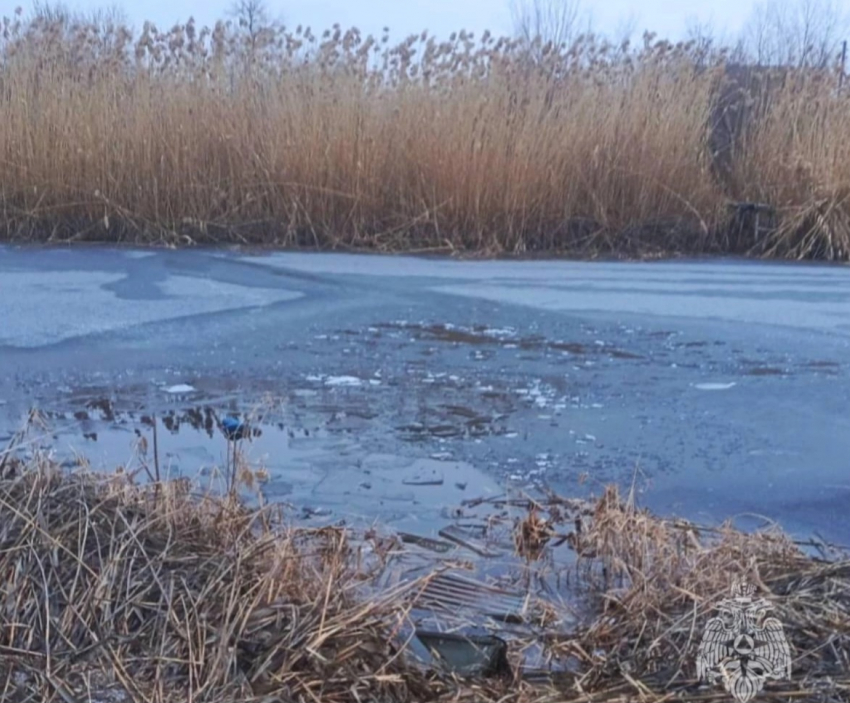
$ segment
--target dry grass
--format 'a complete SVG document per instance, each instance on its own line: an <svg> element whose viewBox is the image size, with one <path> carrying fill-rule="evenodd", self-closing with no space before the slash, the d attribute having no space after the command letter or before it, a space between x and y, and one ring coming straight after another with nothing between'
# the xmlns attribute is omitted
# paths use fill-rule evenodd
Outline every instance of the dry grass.
<svg viewBox="0 0 850 703"><path fill-rule="evenodd" d="M728 596L734 579L743 579L757 586L757 595L767 597L775 608L792 650L792 674L790 680L768 683L762 696L772 700L849 701L850 693L850 561L845 554L833 554L830 559L812 558L777 528L753 534L742 533L728 526L718 531L700 529L689 523L660 520L621 501L615 488L608 488L596 507L593 525L581 546L597 563L596 589L601 613L574 640L563 643L563 652L579 653L585 668L580 679L586 690L594 690L604 700L663 700L729 700L725 691L695 688L695 656L707 618L718 601Z"/></svg>
<svg viewBox="0 0 850 703"><path fill-rule="evenodd" d="M370 572L340 529L287 530L268 512L249 511L232 500L190 495L186 482L163 483L158 491L133 485L126 476L99 477L86 473L66 475L42 460L28 467L10 465L16 475L0 482L2 607L0 646L7 675L2 700L23 700L27 690L37 700L77 700L91 690L117 689L141 701L274 700L274 695L293 701L422 700L431 689L427 677L404 666L389 635L395 618L403 617L399 592L381 594L371 599L354 596Z"/></svg>
<svg viewBox="0 0 850 703"><path fill-rule="evenodd" d="M438 250L491 254L542 251L585 255L731 251L831 258L847 257L850 108L846 94L835 92L832 77L780 92L764 124L750 135L736 192L724 192L713 176L706 144L711 101L724 55L706 63L693 46L646 40L642 47L615 47L591 36L549 51L537 66L517 41L460 34L441 44L424 35L394 45L336 27L318 39L307 30L269 29L251 39L222 24L199 31L192 22L163 33L150 26L136 34L110 23L90 24L57 14L23 22L18 15L5 19L0 48L0 201L3 237L26 241L102 240L144 243L234 243L413 251ZM726 199L766 201L779 209L781 221L769 240L755 242L730 238Z"/></svg>
<svg viewBox="0 0 850 703"><path fill-rule="evenodd" d="M850 201L850 166L847 135L850 103L846 94L834 94L834 82L830 80L799 82L789 80L781 95L781 100L769 113L754 141L754 165L758 164L762 171L749 189L757 197L766 197L779 210L780 220L778 231L766 242L767 253L803 257L846 260L850 254Z"/></svg>
<svg viewBox="0 0 850 703"><path fill-rule="evenodd" d="M572 671L546 687L521 680L459 680L416 664L402 648L422 578L385 590L376 590L377 579L398 546L373 534L357 541L344 528L294 529L268 508L250 510L232 499L194 493L184 480L138 487L127 475L99 476L88 472L64 473L43 458L25 465L4 452L0 493L0 675L3 701L262 701L266 702L465 701L514 703L724 700L724 691L695 682L693 659L706 617L734 576L746 576L776 604L794 655L792 680L768 684L764 695L773 700L850 701L850 562L812 559L781 534L746 535L726 528L717 535L700 535L693 525L666 522L637 510L608 488L572 542L581 555L574 587L585 589L592 605L582 625L567 631L551 616L542 634L547 654L554 663L573 660ZM564 522L564 501L554 500L549 509L535 505L529 522L552 536ZM528 642L513 642L515 656Z"/></svg>

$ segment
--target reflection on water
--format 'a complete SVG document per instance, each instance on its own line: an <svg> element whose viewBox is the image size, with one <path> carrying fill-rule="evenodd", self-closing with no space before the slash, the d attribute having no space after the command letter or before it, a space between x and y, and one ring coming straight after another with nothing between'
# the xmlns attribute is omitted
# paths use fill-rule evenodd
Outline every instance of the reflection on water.
<svg viewBox="0 0 850 703"><path fill-rule="evenodd" d="M296 427L276 417L248 417L249 437L236 443L242 459L253 469L260 469L264 479L259 487L264 500L290 503L297 517L343 520L349 523L380 522L391 527L433 537L454 516L461 514L460 503L469 496L489 498L503 492L495 481L466 462L442 458L419 458L377 451L360 443L353 433L333 431L316 418L311 427ZM48 432L38 433L38 447L50 451L67 467L84 464L98 471L112 471L119 467L144 479L143 467L157 464L162 477L189 477L203 484L223 485L232 447L218 426L218 413L210 406L194 406L157 415L119 412L107 401L88 402L86 409L47 417ZM27 444L20 448L23 453L33 451L35 445Z"/></svg>

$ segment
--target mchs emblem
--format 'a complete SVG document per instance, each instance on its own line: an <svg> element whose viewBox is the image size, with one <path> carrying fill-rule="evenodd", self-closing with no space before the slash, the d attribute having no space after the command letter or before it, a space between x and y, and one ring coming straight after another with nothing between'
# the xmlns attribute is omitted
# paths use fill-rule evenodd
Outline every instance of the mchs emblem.
<svg viewBox="0 0 850 703"><path fill-rule="evenodd" d="M769 614L773 606L763 598L753 598L755 587L745 582L735 582L732 588L732 598L723 599L717 607L719 614L708 621L697 655L697 674L699 679L713 683L722 683L725 689L740 703L746 703L761 691L766 680L791 677L791 652L780 621Z"/></svg>

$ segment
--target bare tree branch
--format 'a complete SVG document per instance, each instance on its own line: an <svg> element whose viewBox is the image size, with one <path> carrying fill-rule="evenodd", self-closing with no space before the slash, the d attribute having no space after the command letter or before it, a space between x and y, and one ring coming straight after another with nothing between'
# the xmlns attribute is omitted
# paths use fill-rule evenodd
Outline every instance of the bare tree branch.
<svg viewBox="0 0 850 703"><path fill-rule="evenodd" d="M238 26L250 36L255 37L262 29L270 25L267 8L263 0L235 0L230 10L230 14L237 20Z"/></svg>
<svg viewBox="0 0 850 703"><path fill-rule="evenodd" d="M775 65L824 68L835 62L838 55L841 43L850 34L850 23L846 14L841 11L834 0L766 0L757 4L742 33L742 40L751 59L761 65Z"/></svg>
<svg viewBox="0 0 850 703"><path fill-rule="evenodd" d="M269 13L265 0L234 0L228 13L236 20L236 30L243 40L243 45L246 56L250 61L254 61L264 52L269 50L274 39L275 33L280 28L280 21L270 19Z"/></svg>
<svg viewBox="0 0 850 703"><path fill-rule="evenodd" d="M570 44L576 37L580 18L581 0L511 0L511 11L515 33L530 49L534 58L538 60L544 46L549 44L556 49Z"/></svg>

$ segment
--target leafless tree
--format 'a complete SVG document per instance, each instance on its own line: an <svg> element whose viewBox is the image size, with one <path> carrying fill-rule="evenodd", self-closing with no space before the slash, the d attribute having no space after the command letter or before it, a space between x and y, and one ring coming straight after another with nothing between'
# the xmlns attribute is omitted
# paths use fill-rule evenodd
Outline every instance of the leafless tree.
<svg viewBox="0 0 850 703"><path fill-rule="evenodd" d="M634 10L619 20L613 35L613 39L617 45L623 45L632 42L634 37L638 30L639 22L637 13Z"/></svg>
<svg viewBox="0 0 850 703"><path fill-rule="evenodd" d="M581 18L581 0L511 0L511 11L515 34L528 46L533 58L539 59L544 47L548 44L556 48L567 45L576 38Z"/></svg>
<svg viewBox="0 0 850 703"><path fill-rule="evenodd" d="M838 55L842 41L847 38L849 26L847 15L841 11L835 0L765 0L757 4L742 33L742 38L748 53L752 60L761 65L775 65L824 68L834 63Z"/></svg>
<svg viewBox="0 0 850 703"><path fill-rule="evenodd" d="M686 41L690 43L692 53L698 65L702 66L714 63L722 58L733 64L747 63L745 46L743 41L739 38L734 38L726 33L718 33L710 22L701 21L695 17L687 19L685 35Z"/></svg>
<svg viewBox="0 0 850 703"><path fill-rule="evenodd" d="M713 29L710 24L701 21L696 18L692 18L687 21L686 30L686 40L694 46L692 50L697 60L700 64L708 61L713 54L717 47L717 40Z"/></svg>
<svg viewBox="0 0 850 703"><path fill-rule="evenodd" d="M269 26L270 22L267 9L264 0L235 0L230 9L230 14L237 20L238 28L250 36L255 36L264 28Z"/></svg>
<svg viewBox="0 0 850 703"><path fill-rule="evenodd" d="M229 13L236 21L236 29L244 38L245 47L250 55L255 55L267 48L267 44L271 41L274 31L280 27L281 21L270 16L265 0L233 0Z"/></svg>

